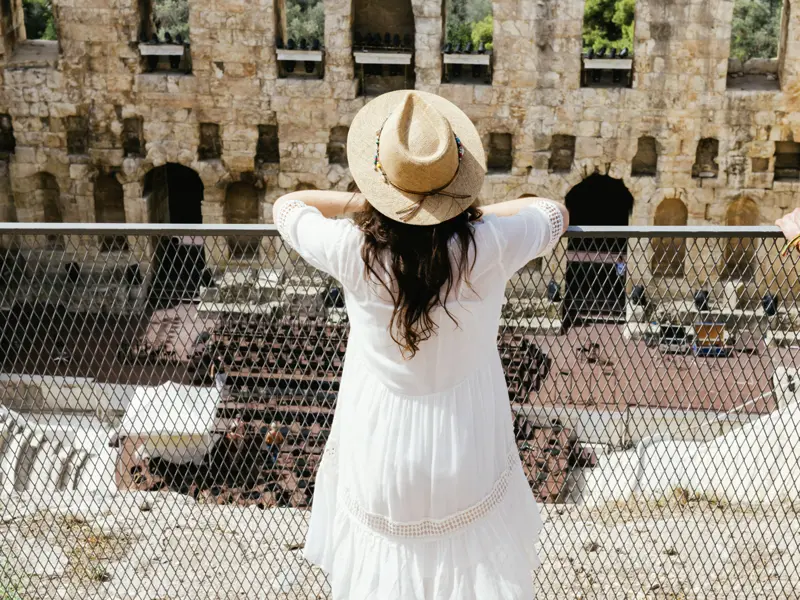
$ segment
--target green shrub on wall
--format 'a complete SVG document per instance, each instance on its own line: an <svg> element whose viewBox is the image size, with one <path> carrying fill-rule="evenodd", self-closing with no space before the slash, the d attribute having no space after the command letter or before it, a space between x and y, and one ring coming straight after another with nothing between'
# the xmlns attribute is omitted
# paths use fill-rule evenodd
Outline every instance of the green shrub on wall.
<svg viewBox="0 0 800 600"><path fill-rule="evenodd" d="M309 45L314 38L323 43L324 31L324 5L322 0L286 0L286 17L288 38L292 39L299 43L300 39L306 39Z"/></svg>
<svg viewBox="0 0 800 600"><path fill-rule="evenodd" d="M447 0L445 8L446 12L446 22L445 41L453 45L461 44L462 48L471 41L476 48L482 41L486 46L487 51L492 49L493 21L490 0Z"/></svg>
<svg viewBox="0 0 800 600"><path fill-rule="evenodd" d="M633 51L633 42L635 7L635 0L586 0L584 13L583 34L584 47L599 50L603 48L620 50L626 47L629 51Z"/></svg>
<svg viewBox="0 0 800 600"><path fill-rule="evenodd" d="M57 40L57 38L54 18L51 1L49 0L24 0L23 5L24 20L27 39Z"/></svg>
<svg viewBox="0 0 800 600"><path fill-rule="evenodd" d="M188 42L189 38L189 0L155 0L153 7L153 13L159 39L164 39L165 33L169 33L174 39L177 35L181 35L184 41Z"/></svg>
<svg viewBox="0 0 800 600"><path fill-rule="evenodd" d="M736 0L734 7L733 20L731 36L731 56L743 60L747 60L751 58L772 58L777 57L779 48L779 36L782 13L783 0Z"/></svg>

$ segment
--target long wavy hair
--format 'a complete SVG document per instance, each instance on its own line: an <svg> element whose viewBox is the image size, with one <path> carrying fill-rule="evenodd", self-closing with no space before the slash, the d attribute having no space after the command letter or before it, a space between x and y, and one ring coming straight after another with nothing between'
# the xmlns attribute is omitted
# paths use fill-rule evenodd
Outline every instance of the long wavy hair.
<svg viewBox="0 0 800 600"><path fill-rule="evenodd" d="M472 207L453 218L437 225L421 226L405 224L386 217L368 204L365 211L355 215L355 221L365 236L361 252L365 267L365 276L377 281L390 295L394 306L389 328L391 337L400 347L405 358L411 358L419 351L420 343L430 338L439 329L431 314L438 307L442 307L453 323L458 323L446 306L446 301L453 288L461 283L469 284L469 276L476 258L473 222L481 217L480 209ZM454 237L457 248L451 257L450 242Z"/></svg>

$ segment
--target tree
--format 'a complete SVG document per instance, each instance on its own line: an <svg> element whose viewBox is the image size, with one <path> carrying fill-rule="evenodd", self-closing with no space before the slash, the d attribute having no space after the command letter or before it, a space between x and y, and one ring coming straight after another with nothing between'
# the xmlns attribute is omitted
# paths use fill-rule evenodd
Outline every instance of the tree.
<svg viewBox="0 0 800 600"><path fill-rule="evenodd" d="M619 50L623 48L633 49L633 41L635 6L635 0L586 0L584 15L583 32L583 38L584 46L598 50L602 48L615 48Z"/></svg>
<svg viewBox="0 0 800 600"><path fill-rule="evenodd" d="M287 37L299 42L302 38L310 43L312 39L324 40L324 5L322 0L287 0L286 7Z"/></svg>
<svg viewBox="0 0 800 600"><path fill-rule="evenodd" d="M163 40L166 33L169 33L174 39L177 35L181 35L185 42L189 40L189 0L155 0L153 8L153 13L158 37Z"/></svg>
<svg viewBox="0 0 800 600"><path fill-rule="evenodd" d="M57 40L57 38L54 18L51 1L49 0L25 0L23 3L23 12L27 39Z"/></svg>
<svg viewBox="0 0 800 600"><path fill-rule="evenodd" d="M733 16L731 42L731 56L744 61L753 58L773 58L777 56L778 52L779 37L783 0L736 0Z"/></svg>
<svg viewBox="0 0 800 600"><path fill-rule="evenodd" d="M460 44L463 48L470 40L475 47L483 41L487 50L492 50L493 20L490 0L447 0L445 9L446 13L446 29L445 36L446 42L453 44Z"/></svg>

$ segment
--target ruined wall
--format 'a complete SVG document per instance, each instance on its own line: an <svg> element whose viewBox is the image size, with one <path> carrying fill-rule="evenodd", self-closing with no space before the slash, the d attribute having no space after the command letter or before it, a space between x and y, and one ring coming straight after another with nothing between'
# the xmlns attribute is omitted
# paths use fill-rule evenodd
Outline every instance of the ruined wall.
<svg viewBox="0 0 800 600"><path fill-rule="evenodd" d="M355 1L325 0L324 79L278 78L274 0L191 0L191 74L147 73L138 46L141 18L138 0L55 0L59 42L21 42L19 12L1 18L5 46L0 61L0 112L11 115L16 146L0 170L0 207L5 218L39 221L43 208L30 205L37 174L50 173L57 181L64 221L96 221L93 185L98 173L113 173L123 186L126 220L148 221L148 206L142 190L146 173L170 161L195 169L204 183L203 222L216 224L225 220L225 189L230 182L257 179L264 189L258 218L265 223L270 217L270 204L278 195L299 185L346 190L352 181L340 158L327 159L331 130L347 125L366 100L358 96L350 38ZM792 0L778 72L780 90L733 91L727 85L732 0L637 0L632 89L580 88L582 0L543 2L504 0L494 3L493 85L442 84L442 0L413 0L416 88L444 95L464 109L477 125L488 148L492 134L512 134L511 170L488 174L480 199L486 203L530 193L563 199L570 189L594 171L622 179L635 199L631 223L652 224L661 201L676 197L686 204L689 224L725 224L729 204L744 194L758 204L760 222L769 223L799 201L800 181L773 181L775 142L800 138L800 11ZM694 177L698 142L707 137L718 141L716 177ZM255 160L260 126L278 126L280 164ZM641 137L653 137L658 154L656 174L631 175ZM217 124L221 153L217 159L199 152L200 124ZM563 168L563 139L574 142L574 159ZM8 4L18 12L19 1Z"/></svg>

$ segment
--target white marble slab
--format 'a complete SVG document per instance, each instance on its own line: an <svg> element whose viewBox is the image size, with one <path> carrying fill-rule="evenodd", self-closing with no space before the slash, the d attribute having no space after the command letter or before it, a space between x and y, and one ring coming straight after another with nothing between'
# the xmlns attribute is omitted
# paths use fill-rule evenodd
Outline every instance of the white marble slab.
<svg viewBox="0 0 800 600"><path fill-rule="evenodd" d="M584 69L595 69L618 70L631 70L633 61L630 59L608 58L595 58L593 59L583 58Z"/></svg>
<svg viewBox="0 0 800 600"><path fill-rule="evenodd" d="M139 45L140 54L143 56L182 56L185 49L184 45L176 44L163 44L141 43Z"/></svg>
<svg viewBox="0 0 800 600"><path fill-rule="evenodd" d="M412 52L354 52L353 54L356 64L392 64L407 65L411 64Z"/></svg>
<svg viewBox="0 0 800 600"><path fill-rule="evenodd" d="M322 50L299 50L277 49L277 59L282 61L285 60L293 61L291 60L314 62L322 62L323 54Z"/></svg>
<svg viewBox="0 0 800 600"><path fill-rule="evenodd" d="M491 59L491 54L444 54L444 63L449 64L484 65L489 66Z"/></svg>

